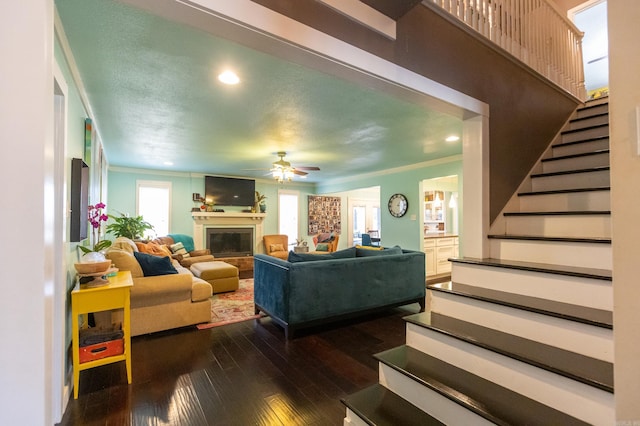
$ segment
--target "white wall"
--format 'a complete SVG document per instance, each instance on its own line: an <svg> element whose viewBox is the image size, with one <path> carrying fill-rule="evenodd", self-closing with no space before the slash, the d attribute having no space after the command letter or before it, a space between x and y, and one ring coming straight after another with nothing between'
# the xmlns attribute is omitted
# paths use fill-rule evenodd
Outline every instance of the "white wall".
<svg viewBox="0 0 640 426"><path fill-rule="evenodd" d="M640 180L640 157L638 153L638 123L636 119L636 108L640 106L640 52L637 44L640 39L640 8L637 0L608 0L610 100L610 119L612 234L613 249L615 369L616 418L621 425L640 425L640 337L640 286L638 280L640 253L640 194L637 187Z"/></svg>
<svg viewBox="0 0 640 426"><path fill-rule="evenodd" d="M2 58L2 78L0 82L0 165L0 198L1 202L0 234L5 242L0 249L0 256L3 260L0 270L1 303L0 312L0 335L2 342L0 353L0 425L51 425L51 359L52 255L51 244L53 208L49 202L53 201L53 9L53 0L32 0L28 2L4 2L0 16L0 54Z"/></svg>

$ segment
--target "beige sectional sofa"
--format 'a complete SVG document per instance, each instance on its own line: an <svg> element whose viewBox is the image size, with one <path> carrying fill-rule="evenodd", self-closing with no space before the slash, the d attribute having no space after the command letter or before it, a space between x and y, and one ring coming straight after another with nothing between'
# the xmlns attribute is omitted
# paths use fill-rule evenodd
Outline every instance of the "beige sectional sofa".
<svg viewBox="0 0 640 426"><path fill-rule="evenodd" d="M186 268L180 265L176 260L172 259L171 263L179 273L173 274L150 276L144 276L142 268L133 253L137 248L133 241L123 238L118 238L107 252L107 256L119 270L126 270L131 271L134 284L131 291L131 332L133 336L201 323L209 322L211 318L211 303L212 287L208 282L196 277ZM119 318L112 318L111 322L117 322Z"/></svg>

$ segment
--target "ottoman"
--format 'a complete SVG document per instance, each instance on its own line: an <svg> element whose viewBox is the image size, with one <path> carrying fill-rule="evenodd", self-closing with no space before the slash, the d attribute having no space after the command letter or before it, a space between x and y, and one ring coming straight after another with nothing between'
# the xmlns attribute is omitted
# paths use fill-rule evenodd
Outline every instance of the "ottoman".
<svg viewBox="0 0 640 426"><path fill-rule="evenodd" d="M239 273L237 267L221 261L209 261L196 263L190 266L190 270L194 276L198 277L210 283L213 289L213 294L217 293L233 291L237 290L239 286Z"/></svg>

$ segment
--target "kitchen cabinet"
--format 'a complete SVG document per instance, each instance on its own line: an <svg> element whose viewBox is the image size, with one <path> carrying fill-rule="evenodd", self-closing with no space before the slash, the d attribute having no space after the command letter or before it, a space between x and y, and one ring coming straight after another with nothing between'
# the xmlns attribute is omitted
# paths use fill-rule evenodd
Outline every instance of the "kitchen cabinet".
<svg viewBox="0 0 640 426"><path fill-rule="evenodd" d="M458 236L444 234L424 238L423 247L425 254L425 266L427 278L451 273L451 262L447 259L459 256L459 251Z"/></svg>

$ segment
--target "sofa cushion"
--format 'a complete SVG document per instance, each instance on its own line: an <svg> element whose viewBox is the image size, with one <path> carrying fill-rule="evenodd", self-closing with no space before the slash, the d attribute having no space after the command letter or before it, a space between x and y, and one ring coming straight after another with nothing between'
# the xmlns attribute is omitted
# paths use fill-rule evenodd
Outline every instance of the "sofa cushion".
<svg viewBox="0 0 640 426"><path fill-rule="evenodd" d="M167 257L161 257L152 255L145 253L135 252L134 256L140 265L145 276L155 276L162 275L177 274L178 272L171 263L171 258Z"/></svg>
<svg viewBox="0 0 640 426"><path fill-rule="evenodd" d="M106 254L106 258L112 261L115 267L122 270L130 271L132 278L138 278L144 276L142 269L140 265L132 253L125 250L114 248L110 248Z"/></svg>
<svg viewBox="0 0 640 426"><path fill-rule="evenodd" d="M396 246L389 248L385 248L382 250L374 250L362 248L356 248L356 257L379 256L394 255L403 254L402 250L400 246Z"/></svg>
<svg viewBox="0 0 640 426"><path fill-rule="evenodd" d="M356 251L355 247L351 247L345 249L325 254L309 253L301 253L289 252L288 258L287 260L292 263L308 261L312 261L329 260L335 259L354 258L356 257Z"/></svg>

